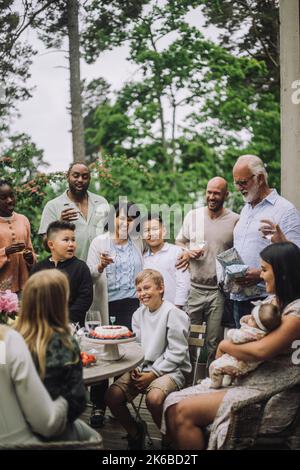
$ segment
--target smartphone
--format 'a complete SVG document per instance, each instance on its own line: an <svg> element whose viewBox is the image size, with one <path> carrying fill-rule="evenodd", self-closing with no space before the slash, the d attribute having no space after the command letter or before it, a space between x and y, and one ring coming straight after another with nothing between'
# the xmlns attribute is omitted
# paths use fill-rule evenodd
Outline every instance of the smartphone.
<svg viewBox="0 0 300 470"><path fill-rule="evenodd" d="M71 202L69 203L64 203L64 209L74 209L72 210L76 211L76 215L73 220L77 220L79 217L79 212L78 207L75 203Z"/></svg>

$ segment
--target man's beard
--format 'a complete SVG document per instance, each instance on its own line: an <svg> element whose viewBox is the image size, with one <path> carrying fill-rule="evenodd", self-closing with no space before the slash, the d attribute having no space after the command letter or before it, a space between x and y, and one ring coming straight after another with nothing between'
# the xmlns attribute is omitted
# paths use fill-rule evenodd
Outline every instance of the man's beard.
<svg viewBox="0 0 300 470"><path fill-rule="evenodd" d="M250 203L253 202L258 194L259 188L258 186L255 186L249 190L246 196L242 195L244 202Z"/></svg>
<svg viewBox="0 0 300 470"><path fill-rule="evenodd" d="M215 203L216 204L212 207L210 207L210 204L207 200L207 205L212 212L217 212L223 207L224 201Z"/></svg>
<svg viewBox="0 0 300 470"><path fill-rule="evenodd" d="M83 187L79 189L74 186L70 186L69 188L70 192L76 196L82 196L86 194L88 189L88 185L87 187Z"/></svg>

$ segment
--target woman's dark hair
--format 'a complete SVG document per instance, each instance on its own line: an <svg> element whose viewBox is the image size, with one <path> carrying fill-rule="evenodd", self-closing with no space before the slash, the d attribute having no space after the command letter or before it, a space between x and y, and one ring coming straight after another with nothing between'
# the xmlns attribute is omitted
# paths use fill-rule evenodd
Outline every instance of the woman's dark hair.
<svg viewBox="0 0 300 470"><path fill-rule="evenodd" d="M135 221L131 231L134 233L140 233L140 211L138 207L135 203L131 202L123 201L121 200L114 204L111 208L108 215L108 221L104 229L113 233L115 229L115 218L119 216L122 211L124 211L125 215Z"/></svg>
<svg viewBox="0 0 300 470"><path fill-rule="evenodd" d="M274 273L275 283L275 292L278 299L280 308L283 309L291 302L299 298L300 300L300 250L293 242L283 242L281 243L275 243L268 246L260 253L261 259L271 265Z"/></svg>

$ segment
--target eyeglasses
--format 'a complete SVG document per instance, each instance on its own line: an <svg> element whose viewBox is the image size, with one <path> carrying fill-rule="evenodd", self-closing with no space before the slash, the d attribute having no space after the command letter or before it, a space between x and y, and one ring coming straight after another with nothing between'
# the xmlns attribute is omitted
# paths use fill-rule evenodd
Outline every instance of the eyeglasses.
<svg viewBox="0 0 300 470"><path fill-rule="evenodd" d="M238 180L234 181L235 186L239 186L243 187L247 186L248 182L255 176L257 175L252 174L249 178L241 180Z"/></svg>

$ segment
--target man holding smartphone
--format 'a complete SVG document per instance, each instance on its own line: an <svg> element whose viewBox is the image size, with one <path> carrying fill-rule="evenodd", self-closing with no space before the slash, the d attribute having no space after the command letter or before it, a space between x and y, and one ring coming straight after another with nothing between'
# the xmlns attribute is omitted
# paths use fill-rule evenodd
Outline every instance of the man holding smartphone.
<svg viewBox="0 0 300 470"><path fill-rule="evenodd" d="M58 220L72 222L75 226L75 231L77 246L75 253L76 257L86 262L90 244L95 237L103 232L109 210L108 202L103 197L88 191L90 180L90 171L88 166L82 162L75 162L70 165L67 174L68 188L64 193L48 202L45 207L42 214L39 230L39 234L44 235L47 231L48 227L50 223ZM93 407L90 419L90 424L95 427L103 426L104 418L104 411L100 409L96 399L101 393L96 385L91 388L91 399Z"/></svg>
<svg viewBox="0 0 300 470"><path fill-rule="evenodd" d="M90 180L90 172L89 167L84 163L80 162L76 162L71 164L67 173L68 188L64 193L48 202L45 207L42 214L39 230L39 234L44 235L50 223L57 220L66 221L74 223L76 228L76 239L77 243L76 256L86 262L89 247L92 240L98 235L102 234L109 208L108 202L103 197L88 191Z"/></svg>

